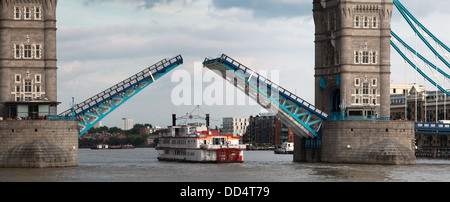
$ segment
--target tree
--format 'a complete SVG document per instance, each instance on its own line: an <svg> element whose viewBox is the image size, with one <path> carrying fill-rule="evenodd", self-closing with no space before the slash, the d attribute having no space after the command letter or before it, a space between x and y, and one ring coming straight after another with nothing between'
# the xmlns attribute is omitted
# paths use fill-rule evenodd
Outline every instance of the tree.
<svg viewBox="0 0 450 202"><path fill-rule="evenodd" d="M146 127L142 124L138 124L140 123L136 124L135 124L132 129L129 130L125 133L128 135L135 135L139 134L139 132L141 128L145 128Z"/></svg>
<svg viewBox="0 0 450 202"><path fill-rule="evenodd" d="M106 126L101 126L103 127L96 128L92 128L89 130L88 131L89 134L96 133L100 133L108 131L110 129Z"/></svg>
<svg viewBox="0 0 450 202"><path fill-rule="evenodd" d="M113 134L118 134L123 133L123 130L119 128L114 126L115 127L108 128L110 129L106 132Z"/></svg>

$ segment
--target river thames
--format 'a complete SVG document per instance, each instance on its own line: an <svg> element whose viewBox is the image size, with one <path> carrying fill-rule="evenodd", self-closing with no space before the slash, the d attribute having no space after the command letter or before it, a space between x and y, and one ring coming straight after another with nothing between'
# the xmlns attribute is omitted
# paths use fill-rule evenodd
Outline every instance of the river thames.
<svg viewBox="0 0 450 202"><path fill-rule="evenodd" d="M126 150L101 150L79 149L79 166L71 168L19 169L0 169L0 182L450 182L450 160L432 159L417 159L417 164L404 166L380 165L340 164L314 163L294 163L292 155L276 155L271 151L244 151L245 163L235 164L205 164L195 163L161 162L157 161L157 151L152 148L139 148Z"/></svg>

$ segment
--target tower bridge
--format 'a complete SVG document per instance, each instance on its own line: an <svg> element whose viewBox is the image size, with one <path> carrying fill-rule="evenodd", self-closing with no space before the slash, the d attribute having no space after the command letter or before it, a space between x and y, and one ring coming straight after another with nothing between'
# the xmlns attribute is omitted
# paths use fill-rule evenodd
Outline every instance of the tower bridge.
<svg viewBox="0 0 450 202"><path fill-rule="evenodd" d="M390 55L391 46L418 72L441 91L448 94L437 82L423 72L415 61L419 58L442 74L448 75L403 41L391 28L391 16L395 5L413 30L438 58L448 66L448 62L437 50L449 51L450 49L428 30L397 0L313 0L313 13L315 25L315 104L310 103L225 54L216 59L205 59L204 66L221 74L223 78L231 83L266 109L273 113L296 133L294 161L390 164L415 164L414 147L414 139L415 129L421 132L448 131L435 129L429 124L422 124L411 122L390 121ZM25 116L37 118L47 116L49 120L39 122L33 121L32 126L13 121L0 123L0 167L17 166L34 166L38 167L71 166L77 165L77 138L132 97L165 75L183 63L182 55L160 61L125 80L55 116L58 103L56 96L56 0L25 1L7 0L1 2L0 22L3 26L0 31L7 42L0 44L2 50L11 49L15 51L3 52L0 61L0 75L2 82L0 89L0 115L4 117ZM31 163L18 157L23 155L13 152L30 148L46 147L49 157L57 152L59 161L50 163L44 161ZM31 26L36 33L32 35L25 34L22 28ZM411 54L417 57L411 60L398 46L402 46ZM30 131L40 135L30 138ZM10 137L15 137L15 141L9 141ZM74 129L77 124L80 130ZM430 44L429 39L435 42Z"/></svg>

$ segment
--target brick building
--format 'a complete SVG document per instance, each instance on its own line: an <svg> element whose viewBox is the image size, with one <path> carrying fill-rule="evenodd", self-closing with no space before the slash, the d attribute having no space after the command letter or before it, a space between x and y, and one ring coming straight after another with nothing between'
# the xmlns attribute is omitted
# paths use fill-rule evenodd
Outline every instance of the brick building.
<svg viewBox="0 0 450 202"><path fill-rule="evenodd" d="M294 137L294 133L276 117L268 114L261 114L254 117L252 115L249 119L249 124L247 128L247 132L243 135L243 143L252 143L274 145L280 145L284 142L293 142Z"/></svg>

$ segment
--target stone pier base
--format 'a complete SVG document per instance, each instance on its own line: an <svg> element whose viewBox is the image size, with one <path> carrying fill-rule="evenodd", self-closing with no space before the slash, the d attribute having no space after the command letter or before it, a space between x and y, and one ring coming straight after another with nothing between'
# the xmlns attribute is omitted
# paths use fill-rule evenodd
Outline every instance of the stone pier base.
<svg viewBox="0 0 450 202"><path fill-rule="evenodd" d="M71 167L78 166L78 123L75 121L71 121L25 120L9 120L7 121L0 121L0 168L37 168L60 167Z"/></svg>
<svg viewBox="0 0 450 202"><path fill-rule="evenodd" d="M416 164L416 158L414 152L414 141L415 135L413 122L387 121L326 121L323 126L322 133L322 137L319 147L311 147L305 148L301 138L297 138L295 142L295 148L294 161L320 162L337 163L351 163L374 164L409 165Z"/></svg>

